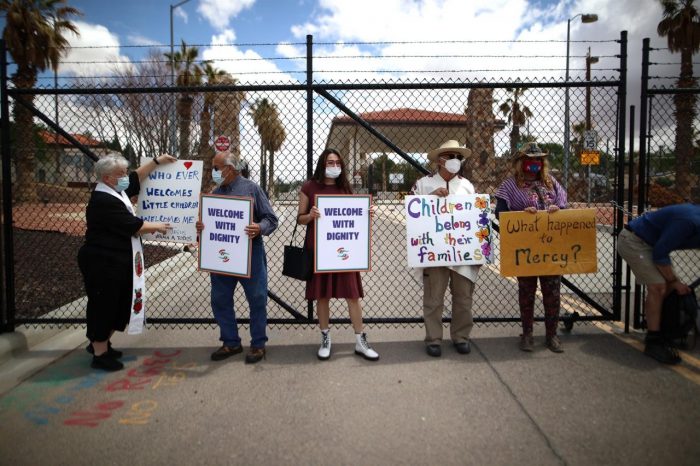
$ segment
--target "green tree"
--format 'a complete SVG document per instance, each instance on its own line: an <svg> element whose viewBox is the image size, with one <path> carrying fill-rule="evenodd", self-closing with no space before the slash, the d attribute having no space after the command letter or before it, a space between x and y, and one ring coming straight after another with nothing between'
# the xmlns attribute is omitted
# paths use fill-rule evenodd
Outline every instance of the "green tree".
<svg viewBox="0 0 700 466"><path fill-rule="evenodd" d="M206 66L206 62L197 63L198 53L198 47L188 47L183 39L180 49L172 54L168 53L164 54L168 61L169 67L173 69L177 75L176 82L177 86L197 86L201 84L204 73L202 66ZM177 101L176 109L180 131L179 148L179 157L182 159L190 158L190 141L192 114L192 109L194 96L189 90L181 93Z"/></svg>
<svg viewBox="0 0 700 466"><path fill-rule="evenodd" d="M267 188L268 194L270 198L274 198L275 188L274 163L274 155L280 148L286 138L286 131L280 119L276 105L266 98L256 100L251 113L255 125L260 136L261 152L261 182L263 189ZM266 162L269 155L269 175L267 185L265 181L266 171Z"/></svg>
<svg viewBox="0 0 700 466"><path fill-rule="evenodd" d="M5 25L3 36L8 50L17 68L11 79L16 88L26 89L35 87L38 73L50 68L55 71L69 44L64 34L70 31L78 35L77 27L69 20L69 16L80 15L80 11L65 4L65 0L0 0L0 10L5 16ZM16 154L16 201L21 202L37 202L38 198L35 182L35 146L32 135L33 127L33 117L30 111L16 101L13 107L14 120L17 126L17 138L24 142L15 146ZM33 105L34 95L23 95L15 98Z"/></svg>
<svg viewBox="0 0 700 466"><path fill-rule="evenodd" d="M522 88L505 88L510 95L505 101L500 104L499 109L500 111L512 126L510 134L510 154L515 153L521 141L520 131L520 127L525 125L528 119L532 117L533 115L529 108L521 102L526 89Z"/></svg>
<svg viewBox="0 0 700 466"><path fill-rule="evenodd" d="M205 92L203 99L203 106L200 118L200 130L201 136L198 151L198 156L203 162L203 172L202 187L205 188L211 184L211 170L214 151L210 142L213 138L212 131L212 113L214 109L216 98L215 92ZM206 79L206 87L213 87L220 83L224 77L230 76L227 72L223 70L215 68L211 63L205 62L202 70Z"/></svg>
<svg viewBox="0 0 700 466"><path fill-rule="evenodd" d="M678 88L691 88L696 86L696 80L693 76L692 56L700 49L700 18L693 0L660 0L663 8L663 18L657 26L657 32L662 37L666 37L668 46L671 52L681 54L680 76L677 82ZM683 198L690 199L692 185L691 170L694 153L692 124L696 114L696 106L697 98L696 94L674 94L676 126L675 147L676 159L676 178L675 191Z"/></svg>

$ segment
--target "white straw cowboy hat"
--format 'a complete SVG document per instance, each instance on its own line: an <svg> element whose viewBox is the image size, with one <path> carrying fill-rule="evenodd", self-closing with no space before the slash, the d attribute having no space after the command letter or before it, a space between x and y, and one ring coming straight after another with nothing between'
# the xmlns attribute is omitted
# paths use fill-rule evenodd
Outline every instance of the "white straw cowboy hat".
<svg viewBox="0 0 700 466"><path fill-rule="evenodd" d="M524 144L517 150L512 159L512 164L522 158L541 158L546 157L550 154L544 151L534 142L529 142Z"/></svg>
<svg viewBox="0 0 700 466"><path fill-rule="evenodd" d="M439 156L444 153L457 153L461 154L465 158L470 157L472 153L470 149L460 146L456 140L449 140L441 145L439 148L433 150L428 153L428 159L432 162L436 162Z"/></svg>

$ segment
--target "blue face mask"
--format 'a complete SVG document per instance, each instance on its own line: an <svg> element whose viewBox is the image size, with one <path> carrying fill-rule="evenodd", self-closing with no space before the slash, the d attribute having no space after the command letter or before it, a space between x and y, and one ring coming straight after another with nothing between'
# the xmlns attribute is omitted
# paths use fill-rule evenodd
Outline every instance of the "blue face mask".
<svg viewBox="0 0 700 466"><path fill-rule="evenodd" d="M212 168L212 179L215 183L216 185L220 185L223 181L224 178L222 173L221 170L217 170L216 168Z"/></svg>
<svg viewBox="0 0 700 466"><path fill-rule="evenodd" d="M118 192L121 192L125 190L129 187L129 178L128 176L124 176L119 178L118 177L117 184L114 189Z"/></svg>

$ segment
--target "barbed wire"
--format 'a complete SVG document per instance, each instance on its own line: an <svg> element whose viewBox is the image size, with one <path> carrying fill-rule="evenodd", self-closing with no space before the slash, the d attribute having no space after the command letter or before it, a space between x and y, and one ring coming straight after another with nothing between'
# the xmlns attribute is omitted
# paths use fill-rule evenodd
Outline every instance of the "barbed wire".
<svg viewBox="0 0 700 466"><path fill-rule="evenodd" d="M451 44L516 43L567 43L567 40L445 40L443 41L372 41L362 42L358 41L354 42L314 42L313 45L396 45L428 45ZM204 44L185 44L189 47L252 47L288 45L295 46L306 46L306 42L278 42L274 43L264 42L246 42L242 43ZM102 45L66 47L65 50L98 49L144 48L161 48L170 49L170 44L120 44L118 45ZM606 40L569 40L568 43L617 43L618 39L608 39ZM181 47L180 43L174 43L172 48L177 48Z"/></svg>
<svg viewBox="0 0 700 466"><path fill-rule="evenodd" d="M511 69L465 69L443 70L322 70L314 70L314 73L323 73L327 74L336 73L352 73L359 74L382 73L410 74L443 73L467 73L490 72L530 72L557 71L564 72L565 68L515 68ZM122 75L100 76L40 76L36 78L39 80L51 80L55 79L66 80L70 79L74 80L83 79L126 79L149 78L156 78L171 79L170 74L160 75ZM236 72L232 75L256 75L279 74L306 74L306 70L280 70L278 71L258 71ZM604 71L620 71L616 68L595 68L593 71L597 72ZM569 68L569 71L586 71L586 68Z"/></svg>
<svg viewBox="0 0 700 466"><path fill-rule="evenodd" d="M567 55L513 55L509 54L495 55L481 55L468 54L464 55L379 55L375 56L359 55L313 56L312 59L379 59L394 58L403 59L426 58L565 58ZM163 59L165 60L144 60L116 61L112 60L94 61L83 60L79 61L61 61L61 65L72 64L116 64L114 65L124 64L171 63L171 60ZM206 61L228 62L237 61L271 61L294 60L305 60L307 56L296 56L292 57L270 57L248 58L227 58L211 60ZM598 58L617 58L617 55L599 55ZM570 59L577 58L586 58L588 55L570 55ZM8 62L8 64L17 64L14 62Z"/></svg>

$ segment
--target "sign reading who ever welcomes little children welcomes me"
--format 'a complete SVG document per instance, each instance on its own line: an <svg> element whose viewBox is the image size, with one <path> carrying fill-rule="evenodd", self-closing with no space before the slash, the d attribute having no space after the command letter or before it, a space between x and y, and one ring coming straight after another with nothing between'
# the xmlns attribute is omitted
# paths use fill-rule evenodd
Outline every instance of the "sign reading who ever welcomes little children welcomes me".
<svg viewBox="0 0 700 466"><path fill-rule="evenodd" d="M190 243L196 242L196 232L195 225L197 217L203 165L203 161L179 160L170 164L161 164L142 182L138 200L138 214L145 221L170 223L172 229L165 234L155 233L142 235L143 239Z"/></svg>
<svg viewBox="0 0 700 466"><path fill-rule="evenodd" d="M252 243L244 229L249 225L252 217L253 200L249 197L240 197L209 195L201 195L201 220L204 225L204 229L200 236L199 261L199 270L241 277L251 277L251 249Z"/></svg>
<svg viewBox="0 0 700 466"><path fill-rule="evenodd" d="M357 271L369 271L371 259L371 235L369 210L371 206L371 195L323 195L316 197L316 203L321 215L316 221L315 255L315 273L323 273Z"/></svg>
<svg viewBox="0 0 700 466"><path fill-rule="evenodd" d="M489 195L450 195L444 198L432 195L405 196L405 209L407 233L407 256L409 267L428 267L470 265L491 263L491 227L489 219L490 206Z"/></svg>

